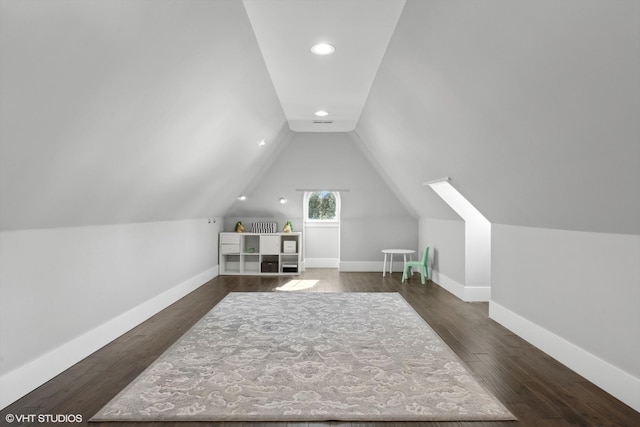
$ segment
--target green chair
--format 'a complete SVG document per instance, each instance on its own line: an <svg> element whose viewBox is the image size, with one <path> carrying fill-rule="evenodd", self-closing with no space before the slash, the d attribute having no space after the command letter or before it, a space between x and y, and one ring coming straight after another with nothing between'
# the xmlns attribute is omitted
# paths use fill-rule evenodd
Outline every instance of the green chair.
<svg viewBox="0 0 640 427"><path fill-rule="evenodd" d="M425 279L430 280L428 268L429 251L429 247L426 247L424 251L423 256L421 261L409 261L405 263L402 279L402 283L409 278L412 274L412 268L419 268L421 276L421 283L425 285Z"/></svg>

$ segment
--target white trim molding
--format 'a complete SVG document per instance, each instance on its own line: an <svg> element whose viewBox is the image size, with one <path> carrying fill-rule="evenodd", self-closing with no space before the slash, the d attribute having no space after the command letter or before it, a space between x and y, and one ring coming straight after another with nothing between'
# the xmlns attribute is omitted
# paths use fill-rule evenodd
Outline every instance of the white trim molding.
<svg viewBox="0 0 640 427"><path fill-rule="evenodd" d="M635 377L555 334L524 318L495 302L490 300L489 307L489 317L576 372L637 411L640 411L640 379Z"/></svg>
<svg viewBox="0 0 640 427"><path fill-rule="evenodd" d="M310 258L306 257L304 261L305 268L339 268L340 261L339 258Z"/></svg>
<svg viewBox="0 0 640 427"><path fill-rule="evenodd" d="M218 265L192 277L168 290L70 341L39 357L5 374L0 377L0 408L4 408L72 366L183 297L218 276Z"/></svg>
<svg viewBox="0 0 640 427"><path fill-rule="evenodd" d="M478 287L466 286L435 270L431 270L431 280L463 301L468 302L486 302L490 300L491 292L491 287Z"/></svg>
<svg viewBox="0 0 640 427"><path fill-rule="evenodd" d="M433 184L437 184L443 182L447 182L451 181L451 178L449 177L443 177L441 178L432 180L424 182L423 183L422 185L426 187L426 186L430 186Z"/></svg>
<svg viewBox="0 0 640 427"><path fill-rule="evenodd" d="M383 267L383 261L340 261L339 266L339 270L342 272L378 272L382 275ZM404 261L394 261L392 271L395 273L402 273L404 266ZM387 266L388 269L388 263Z"/></svg>

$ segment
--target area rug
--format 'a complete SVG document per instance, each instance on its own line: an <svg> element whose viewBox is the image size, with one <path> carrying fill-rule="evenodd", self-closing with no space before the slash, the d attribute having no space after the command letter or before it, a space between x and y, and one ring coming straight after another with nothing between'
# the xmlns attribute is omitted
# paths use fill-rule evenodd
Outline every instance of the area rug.
<svg viewBox="0 0 640 427"><path fill-rule="evenodd" d="M315 292L275 293L230 293L155 362L93 417L92 421L412 421L513 420L513 415L473 377L454 353L398 293L319 293Z"/></svg>

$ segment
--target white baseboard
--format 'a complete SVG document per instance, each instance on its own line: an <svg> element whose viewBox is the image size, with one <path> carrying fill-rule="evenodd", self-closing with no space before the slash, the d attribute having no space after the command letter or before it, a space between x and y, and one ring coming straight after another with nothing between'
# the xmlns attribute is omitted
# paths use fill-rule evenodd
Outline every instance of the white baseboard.
<svg viewBox="0 0 640 427"><path fill-rule="evenodd" d="M431 279L440 286L453 294L460 299L466 302L479 301L490 301L490 288L478 287L467 287L459 283L445 275L438 272L439 271L431 270ZM369 261L343 261L339 263L339 270L342 272L382 272L383 266L383 262ZM402 273L404 266L404 261L398 261L393 263L393 267L392 271L396 273ZM417 274L415 270L412 274Z"/></svg>
<svg viewBox="0 0 640 427"><path fill-rule="evenodd" d="M383 261L341 261L339 264L339 270L343 272L380 272L382 275L383 265ZM393 263L393 267L392 271L395 273L402 273L404 265L404 261L398 261Z"/></svg>
<svg viewBox="0 0 640 427"><path fill-rule="evenodd" d="M491 291L490 287L470 287L462 284L435 270L431 270L431 279L436 283L463 301L468 302L476 302L481 301L485 302L490 300Z"/></svg>
<svg viewBox="0 0 640 427"><path fill-rule="evenodd" d="M490 301L491 295L491 287L477 287L465 286L465 298L462 299L467 302L486 302Z"/></svg>
<svg viewBox="0 0 640 427"><path fill-rule="evenodd" d="M640 379L635 377L603 360L570 342L524 318L495 302L489 301L489 317L540 349L637 411L640 411Z"/></svg>
<svg viewBox="0 0 640 427"><path fill-rule="evenodd" d="M339 258L305 258L304 263L304 268L339 268L340 263Z"/></svg>
<svg viewBox="0 0 640 427"><path fill-rule="evenodd" d="M0 377L0 408L4 408L64 371L149 318L207 282L218 275L218 265L206 270L130 310L33 360L24 365L5 374Z"/></svg>

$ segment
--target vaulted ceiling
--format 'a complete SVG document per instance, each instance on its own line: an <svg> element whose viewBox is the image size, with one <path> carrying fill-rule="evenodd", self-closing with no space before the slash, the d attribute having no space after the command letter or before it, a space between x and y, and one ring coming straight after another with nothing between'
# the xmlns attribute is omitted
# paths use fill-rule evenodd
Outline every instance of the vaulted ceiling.
<svg viewBox="0 0 640 427"><path fill-rule="evenodd" d="M281 0L243 0L246 9L271 78L288 121L290 130L308 132L341 132L354 131L380 64L404 6L406 0L323 0L319 1ZM325 43L337 50L332 54L324 55L313 55L311 47L319 43ZM319 117L313 114L319 110L329 114Z"/></svg>
<svg viewBox="0 0 640 427"><path fill-rule="evenodd" d="M0 228L6 230L168 220L224 215L257 174L264 173L292 138L287 102L281 98L268 56L252 23L251 9L241 0L93 0L22 1L0 0ZM640 7L637 1L545 0L520 2L452 0L406 0L380 62L374 67L362 111L349 136L414 214L421 217L456 218L454 214L422 182L446 176L493 223L617 233L640 234L640 44ZM343 26L358 35L358 23L345 22ZM342 1L326 1L333 7Z"/></svg>

